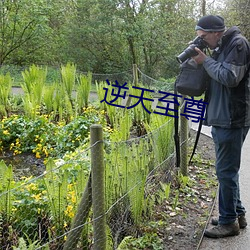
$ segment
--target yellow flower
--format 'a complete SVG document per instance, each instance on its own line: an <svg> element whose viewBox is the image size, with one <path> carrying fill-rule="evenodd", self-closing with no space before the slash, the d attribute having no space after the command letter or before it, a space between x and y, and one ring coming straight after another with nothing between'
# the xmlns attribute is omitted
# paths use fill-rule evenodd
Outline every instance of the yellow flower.
<svg viewBox="0 0 250 250"><path fill-rule="evenodd" d="M74 194L71 198L72 203L76 203L76 196Z"/></svg>
<svg viewBox="0 0 250 250"><path fill-rule="evenodd" d="M38 194L34 195L31 196L37 201L40 201L41 199L41 193Z"/></svg>
<svg viewBox="0 0 250 250"><path fill-rule="evenodd" d="M66 209L66 211L64 211L65 215L70 216L68 217L72 218L74 217L73 206L72 205L68 205Z"/></svg>
<svg viewBox="0 0 250 250"><path fill-rule="evenodd" d="M17 155L22 153L22 151L20 151L16 149L16 151L15 149L13 155Z"/></svg>
<svg viewBox="0 0 250 250"><path fill-rule="evenodd" d="M38 152L36 152L36 158L40 159L41 157L40 153Z"/></svg>
<svg viewBox="0 0 250 250"><path fill-rule="evenodd" d="M48 155L49 155L46 147L43 147L43 150L42 150L46 157L48 157Z"/></svg>
<svg viewBox="0 0 250 250"><path fill-rule="evenodd" d="M17 211L17 208L14 208L13 206L12 211L13 212Z"/></svg>
<svg viewBox="0 0 250 250"><path fill-rule="evenodd" d="M10 134L8 130L4 130L3 133L5 135L9 135Z"/></svg>
<svg viewBox="0 0 250 250"><path fill-rule="evenodd" d="M33 183L30 183L30 184L26 186L26 189L29 191L33 191L37 190L37 185Z"/></svg>

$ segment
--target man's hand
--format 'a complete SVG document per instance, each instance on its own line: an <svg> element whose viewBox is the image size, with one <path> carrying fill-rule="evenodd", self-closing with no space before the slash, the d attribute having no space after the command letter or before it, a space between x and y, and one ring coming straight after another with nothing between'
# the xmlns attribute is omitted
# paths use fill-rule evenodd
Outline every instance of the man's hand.
<svg viewBox="0 0 250 250"><path fill-rule="evenodd" d="M192 57L196 62L198 64L203 64L203 63L207 56L198 48L196 46L195 49L198 54L197 56Z"/></svg>

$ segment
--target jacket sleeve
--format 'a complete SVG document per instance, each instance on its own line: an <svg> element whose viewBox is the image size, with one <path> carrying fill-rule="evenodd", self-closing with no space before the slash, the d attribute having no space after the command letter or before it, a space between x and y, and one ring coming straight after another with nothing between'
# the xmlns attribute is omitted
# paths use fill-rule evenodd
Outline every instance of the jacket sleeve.
<svg viewBox="0 0 250 250"><path fill-rule="evenodd" d="M243 78L247 71L248 70L250 57L249 52L249 47L246 41L242 38L238 38L233 41L231 45L226 50L228 51L224 56L223 62L217 61L210 57L207 57L204 62L203 65L209 76L215 80L219 83L228 87L237 87L240 82Z"/></svg>

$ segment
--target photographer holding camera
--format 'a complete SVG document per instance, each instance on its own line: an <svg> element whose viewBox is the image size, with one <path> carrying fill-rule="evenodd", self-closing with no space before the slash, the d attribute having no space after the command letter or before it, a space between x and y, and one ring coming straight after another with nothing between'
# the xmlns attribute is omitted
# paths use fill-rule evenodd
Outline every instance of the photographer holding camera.
<svg viewBox="0 0 250 250"><path fill-rule="evenodd" d="M245 216L246 211L242 204L240 199L239 182L239 173L241 157L241 151L244 140L248 132L250 124L250 78L249 74L250 70L250 46L247 40L236 26L232 27L226 30L223 17L212 15L201 17L195 28L198 36L204 40L213 52L211 57L206 55L198 47L194 48L198 55L192 56L197 64L202 64L211 79L207 91L208 103L204 125L212 126L212 135L215 146L216 160L216 172L219 183L219 218L212 219L213 227L204 231L207 237L217 238L238 235L241 228L245 228L247 224Z"/></svg>

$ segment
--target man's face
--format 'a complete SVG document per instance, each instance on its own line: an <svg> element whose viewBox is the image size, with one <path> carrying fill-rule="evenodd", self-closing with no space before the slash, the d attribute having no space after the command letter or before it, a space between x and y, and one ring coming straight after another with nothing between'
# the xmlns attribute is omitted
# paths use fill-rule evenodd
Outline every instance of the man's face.
<svg viewBox="0 0 250 250"><path fill-rule="evenodd" d="M196 32L198 36L202 38L207 43L209 48L211 49L215 49L218 45L218 43L221 37L221 32L208 32L201 30L197 30L197 32Z"/></svg>

